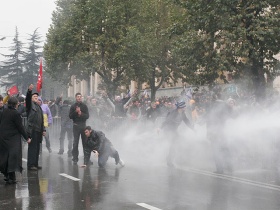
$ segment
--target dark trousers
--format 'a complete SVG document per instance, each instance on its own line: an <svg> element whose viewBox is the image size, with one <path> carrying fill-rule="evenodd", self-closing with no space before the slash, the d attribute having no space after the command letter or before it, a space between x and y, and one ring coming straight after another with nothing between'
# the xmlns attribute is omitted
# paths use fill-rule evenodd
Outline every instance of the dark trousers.
<svg viewBox="0 0 280 210"><path fill-rule="evenodd" d="M27 166L30 167L34 166L36 167L38 166L39 156L40 149L40 145L42 141L42 134L41 132L33 131L31 137L31 142L32 143L28 144L28 151Z"/></svg>
<svg viewBox="0 0 280 210"><path fill-rule="evenodd" d="M99 167L105 167L105 166L107 162L109 157L111 157L115 159L116 164L118 163L120 159L119 156L118 152L117 152L113 146L109 146L105 148L105 151L100 154L99 153L98 162Z"/></svg>
<svg viewBox="0 0 280 210"><path fill-rule="evenodd" d="M86 140L86 137L84 132L85 126L86 125L74 125L73 128L73 134L74 138L73 145L72 154L73 158L71 159L75 162L78 162L79 158L78 160L79 153L78 146L79 148L79 143L80 135L82 140L83 149L84 151L84 144Z"/></svg>
<svg viewBox="0 0 280 210"><path fill-rule="evenodd" d="M60 139L59 137L60 143L60 150L64 152L64 142L66 134L67 132L68 144L68 153L72 151L73 137L73 130L72 128L68 128L63 126L61 126Z"/></svg>

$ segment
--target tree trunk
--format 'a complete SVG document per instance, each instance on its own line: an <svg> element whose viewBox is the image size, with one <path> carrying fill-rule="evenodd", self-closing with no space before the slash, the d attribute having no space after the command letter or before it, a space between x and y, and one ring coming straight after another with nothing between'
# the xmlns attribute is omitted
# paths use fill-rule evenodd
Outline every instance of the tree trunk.
<svg viewBox="0 0 280 210"><path fill-rule="evenodd" d="M151 86L151 101L155 101L156 94L156 90L157 91L155 87L152 88Z"/></svg>
<svg viewBox="0 0 280 210"><path fill-rule="evenodd" d="M254 91L256 99L258 102L262 102L265 99L266 95L266 86L264 74L263 68L260 64L260 63L255 60L256 61L253 61L252 69L253 79Z"/></svg>
<svg viewBox="0 0 280 210"><path fill-rule="evenodd" d="M151 95L150 98L151 96L151 100L152 102L155 101L156 92L157 88L156 90L155 78L156 80L155 75L155 69L153 69L152 74L152 76L150 80Z"/></svg>

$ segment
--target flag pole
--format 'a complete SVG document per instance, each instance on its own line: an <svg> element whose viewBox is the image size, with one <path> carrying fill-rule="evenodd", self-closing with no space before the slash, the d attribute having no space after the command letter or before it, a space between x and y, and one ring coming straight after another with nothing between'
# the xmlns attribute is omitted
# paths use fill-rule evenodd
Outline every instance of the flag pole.
<svg viewBox="0 0 280 210"><path fill-rule="evenodd" d="M39 95L41 92L43 80L42 76L43 78L43 72L42 57L40 60L39 72L38 74L37 87L37 91Z"/></svg>

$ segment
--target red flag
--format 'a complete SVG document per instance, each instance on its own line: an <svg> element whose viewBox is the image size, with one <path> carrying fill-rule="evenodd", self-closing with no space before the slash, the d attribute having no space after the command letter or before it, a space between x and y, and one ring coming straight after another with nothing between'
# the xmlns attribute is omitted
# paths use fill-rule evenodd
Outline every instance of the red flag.
<svg viewBox="0 0 280 210"><path fill-rule="evenodd" d="M12 96L13 95L19 94L17 93L19 92L17 86L15 86L17 85L13 86L8 90L10 95Z"/></svg>
<svg viewBox="0 0 280 210"><path fill-rule="evenodd" d="M42 88L42 86L43 80L42 75L43 71L42 73L43 69L42 62L42 58L40 61L40 65L38 77L37 84L37 91L39 94Z"/></svg>

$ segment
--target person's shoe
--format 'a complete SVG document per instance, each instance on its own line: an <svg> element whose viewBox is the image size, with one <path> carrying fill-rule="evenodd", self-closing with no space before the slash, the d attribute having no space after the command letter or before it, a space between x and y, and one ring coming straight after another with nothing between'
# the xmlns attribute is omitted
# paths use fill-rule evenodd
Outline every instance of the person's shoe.
<svg viewBox="0 0 280 210"><path fill-rule="evenodd" d="M61 155L65 152L63 150L59 150L58 154Z"/></svg>
<svg viewBox="0 0 280 210"><path fill-rule="evenodd" d="M28 166L28 170L33 171L37 171L39 169L37 167L33 166L29 167Z"/></svg>
<svg viewBox="0 0 280 210"><path fill-rule="evenodd" d="M37 166L37 169L40 170L43 168L41 166Z"/></svg>
<svg viewBox="0 0 280 210"><path fill-rule="evenodd" d="M124 167L125 165L124 161L120 159L118 163L121 167Z"/></svg>
<svg viewBox="0 0 280 210"><path fill-rule="evenodd" d="M4 181L8 181L9 179L8 174L4 174L4 178L5 176Z"/></svg>
<svg viewBox="0 0 280 210"><path fill-rule="evenodd" d="M50 154L51 152L52 154L52 149L51 148L47 148Z"/></svg>

